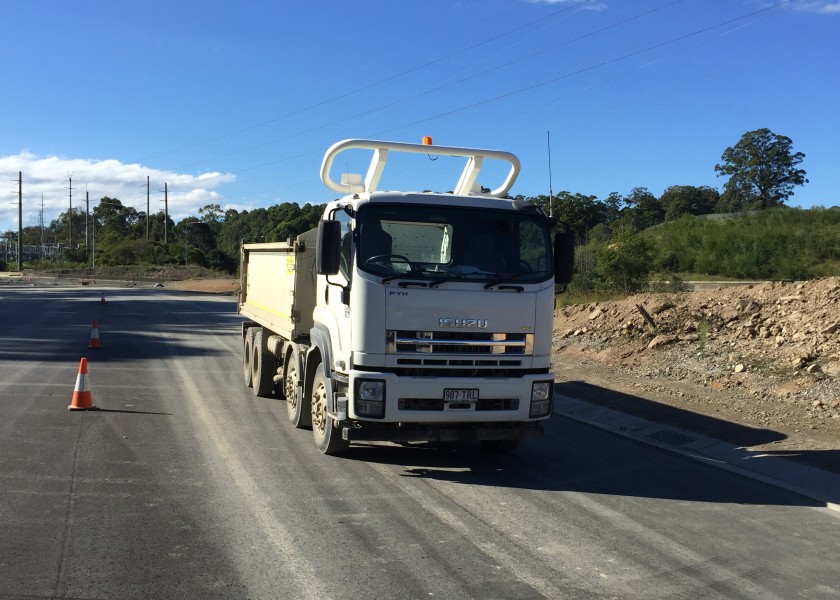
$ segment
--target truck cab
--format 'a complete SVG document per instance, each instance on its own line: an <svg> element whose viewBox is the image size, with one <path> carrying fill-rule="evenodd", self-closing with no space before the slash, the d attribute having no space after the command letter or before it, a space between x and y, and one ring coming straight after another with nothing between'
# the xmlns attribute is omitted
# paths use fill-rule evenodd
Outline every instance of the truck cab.
<svg viewBox="0 0 840 600"><path fill-rule="evenodd" d="M512 446L523 436L540 434L539 421L550 417L553 380L550 370L551 339L556 271L549 219L534 205L503 198L507 183L493 193L476 192L474 168L488 153L433 149L435 153L469 154L470 161L459 183L472 181L473 192L445 194L360 190L328 205L318 244L320 273L315 321L329 339L332 376L348 380L337 400L338 412L357 425L341 429L347 439L479 439L491 447ZM380 165L382 151L430 152L430 148L370 144L377 153L371 171ZM519 162L506 153L493 153L511 164L513 183Z"/></svg>
<svg viewBox="0 0 840 600"><path fill-rule="evenodd" d="M309 412L316 443L327 455L342 452L353 441L476 441L493 450L512 450L521 438L542 434L541 422L551 417L554 376L550 369L555 283L566 283L571 275L571 244L565 236L551 240L551 222L536 205L505 197L520 169L515 155L498 151L348 139L329 148L322 164L322 180L330 189L348 192L341 198L328 204L316 235L311 329L299 349L298 409ZM422 153L464 157L468 162L452 193L381 191L376 188L390 152ZM374 154L366 177L344 175L340 183L331 179L331 163L344 149L370 149ZM489 191L476 183L486 159L502 160L511 167L501 186Z"/></svg>

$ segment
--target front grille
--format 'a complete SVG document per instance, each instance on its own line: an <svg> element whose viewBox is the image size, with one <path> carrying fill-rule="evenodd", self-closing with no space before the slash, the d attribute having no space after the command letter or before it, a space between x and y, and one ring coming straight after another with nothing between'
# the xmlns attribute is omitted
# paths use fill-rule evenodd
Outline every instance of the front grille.
<svg viewBox="0 0 840 600"><path fill-rule="evenodd" d="M533 334L518 333L467 332L445 331L421 331L393 330L387 332L388 352L393 354L438 355L446 354L479 355L531 355L533 351ZM478 365L474 363L461 366L500 366L495 364ZM456 366L450 362L450 366Z"/></svg>
<svg viewBox="0 0 840 600"><path fill-rule="evenodd" d="M474 360L452 359L410 359L398 358L396 363L400 366L409 367L441 367L474 368L499 368L522 367L522 360Z"/></svg>
<svg viewBox="0 0 840 600"><path fill-rule="evenodd" d="M519 398L506 398L502 399L482 399L474 403L466 402L449 403L450 409L461 410L490 411L507 411L518 410L519 406ZM400 398L398 401L399 410L424 411L444 411L446 405L442 399L416 398Z"/></svg>

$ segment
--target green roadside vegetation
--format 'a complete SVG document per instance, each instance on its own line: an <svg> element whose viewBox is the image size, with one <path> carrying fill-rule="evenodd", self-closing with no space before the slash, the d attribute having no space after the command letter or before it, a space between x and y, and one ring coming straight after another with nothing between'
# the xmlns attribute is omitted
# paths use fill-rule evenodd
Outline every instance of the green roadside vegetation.
<svg viewBox="0 0 840 600"><path fill-rule="evenodd" d="M765 210L719 216L687 216L640 231L635 231L619 224L617 235L594 237L576 248L575 276L567 291L557 300L563 304L613 300L641 291L675 292L685 290L685 281L767 280L803 280L840 275L840 207L804 209L779 207Z"/></svg>
<svg viewBox="0 0 840 600"><path fill-rule="evenodd" d="M840 275L840 207L802 209L785 206L797 186L806 185L805 171L797 167L806 155L792 152L792 140L763 129L745 133L734 147L725 149L716 171L729 177L721 193L709 186L673 185L657 197L641 186L625 195L613 192L606 199L565 191L554 195L515 198L534 203L555 220L554 233L570 233L575 239L575 275L562 297L564 303L610 300L640 291L680 292L688 280L801 280ZM91 276L167 280L197 276L189 268L230 277L237 272L241 242L284 241L316 226L326 205L286 203L248 211L224 210L217 204L207 205L176 224L162 212L148 216L111 197L103 197L89 215L79 209L68 210L44 228L25 227L22 234L26 270L71 271L81 276ZM16 248L14 236L8 231L0 237L0 271L17 265L6 259L10 247ZM28 261L26 248L42 249L37 256L31 250ZM45 244L57 251L44 253Z"/></svg>

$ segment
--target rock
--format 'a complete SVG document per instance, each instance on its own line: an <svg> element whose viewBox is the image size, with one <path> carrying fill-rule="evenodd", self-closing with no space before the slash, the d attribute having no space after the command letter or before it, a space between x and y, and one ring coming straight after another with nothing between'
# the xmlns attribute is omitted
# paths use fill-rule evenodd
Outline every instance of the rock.
<svg viewBox="0 0 840 600"><path fill-rule="evenodd" d="M673 343L678 339L670 335L660 334L655 337L647 346L648 351L649 350L661 347Z"/></svg>
<svg viewBox="0 0 840 600"><path fill-rule="evenodd" d="M720 314L720 319L726 324L738 320L740 315L739 315L738 311L734 310L726 310Z"/></svg>
<svg viewBox="0 0 840 600"><path fill-rule="evenodd" d="M735 373L741 373L745 370L745 366L741 363L735 365L734 370Z"/></svg>

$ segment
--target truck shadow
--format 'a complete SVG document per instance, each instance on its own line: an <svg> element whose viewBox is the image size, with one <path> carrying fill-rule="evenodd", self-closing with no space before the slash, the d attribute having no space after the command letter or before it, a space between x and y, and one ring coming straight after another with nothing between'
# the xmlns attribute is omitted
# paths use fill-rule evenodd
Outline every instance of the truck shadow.
<svg viewBox="0 0 840 600"><path fill-rule="evenodd" d="M559 383L556 387L559 394L582 400L591 405L636 417L664 427L671 427L690 434L696 434L731 444L735 448L748 448L789 439L785 433L769 429L753 427L670 406L647 399L578 381ZM840 474L840 450L803 450L789 448L785 450L744 451L744 455L775 456L782 457L800 464Z"/></svg>
<svg viewBox="0 0 840 600"><path fill-rule="evenodd" d="M500 487L543 492L567 492L723 504L824 507L824 503L734 474L728 471L695 461L643 443L616 436L590 426L557 417L547 426L545 438L525 441L511 454L491 454L472 444L443 449L432 444L352 446L346 459L393 465L402 468L399 476L474 486ZM825 460L840 459L836 452Z"/></svg>
<svg viewBox="0 0 840 600"><path fill-rule="evenodd" d="M590 424L556 415L546 425L543 438L524 440L512 454L496 454L485 451L477 444L387 444L353 445L347 455L347 459L394 465L403 468L399 476L478 486L507 487L525 490L598 494L698 502L821 507L826 504L736 474L720 468L670 452L666 449L614 434ZM776 456L836 472L840 463L840 450L767 451L754 454L743 448L785 439L786 435L775 431L753 428L674 408L657 405L649 400L574 381L571 385L561 384L559 392L666 426L715 438L744 451L744 459L755 460ZM840 502L838 489L834 500Z"/></svg>
<svg viewBox="0 0 840 600"><path fill-rule="evenodd" d="M734 444L740 447L747 447L784 440L788 436L774 430L755 428L674 407L633 395L579 381L569 381L556 384L555 389L558 394L581 400L591 404L621 412L662 425L696 433Z"/></svg>

